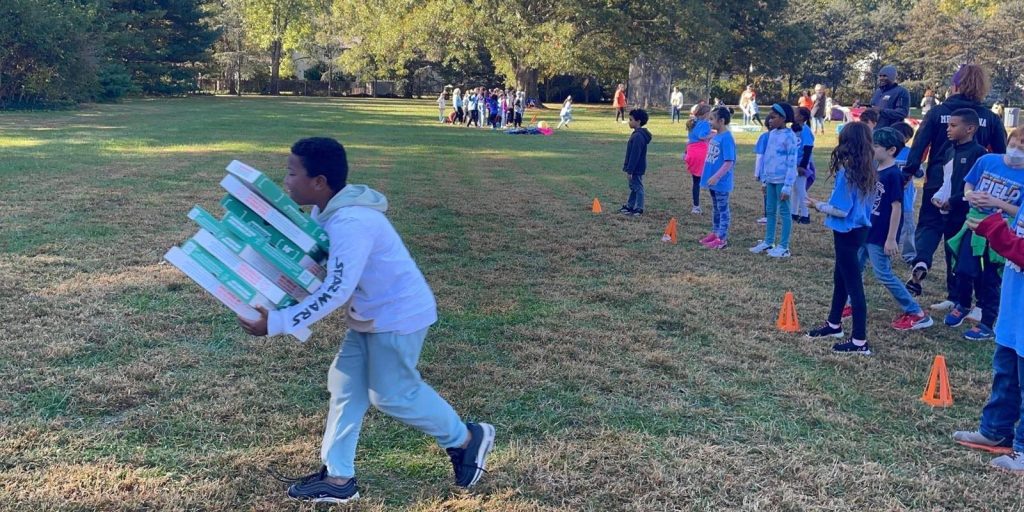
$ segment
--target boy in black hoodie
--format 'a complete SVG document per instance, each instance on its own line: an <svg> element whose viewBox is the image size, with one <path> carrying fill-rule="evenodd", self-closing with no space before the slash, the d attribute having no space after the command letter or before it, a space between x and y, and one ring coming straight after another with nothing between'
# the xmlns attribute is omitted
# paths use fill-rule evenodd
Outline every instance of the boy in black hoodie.
<svg viewBox="0 0 1024 512"><path fill-rule="evenodd" d="M635 216L643 215L645 194L643 183L643 176L646 170L646 163L647 147L652 138L651 134L644 126L648 122L649 116L643 109L634 109L629 112L629 125L633 130L627 144L627 151L622 171L627 174L630 191L627 202L620 208L619 213Z"/></svg>
<svg viewBox="0 0 1024 512"><path fill-rule="evenodd" d="M973 110L978 116L978 125L973 140L991 153L1006 153L1006 133L1000 119L981 103L991 90L987 73L978 65L964 65L956 72L951 81L953 94L943 103L931 109L922 122L915 137L904 171L905 179L910 179L916 169L920 167L926 154L930 154L926 168L926 179L923 189L923 200L915 236L916 257L913 262L912 278L906 284L912 294L919 295L922 290L921 284L932 266L934 253L942 239L954 236L963 224L962 220L955 227L946 221L937 206L930 200L943 184L943 167L947 161L949 147L954 145L948 135L948 126L954 111L964 108ZM947 291L949 300L935 305L935 309L942 310L955 301L956 282L951 268L947 267Z"/></svg>

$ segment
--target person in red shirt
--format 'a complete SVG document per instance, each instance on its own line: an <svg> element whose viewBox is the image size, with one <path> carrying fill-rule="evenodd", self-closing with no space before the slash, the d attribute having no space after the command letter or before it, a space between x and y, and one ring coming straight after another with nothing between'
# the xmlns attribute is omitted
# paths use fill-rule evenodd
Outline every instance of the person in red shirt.
<svg viewBox="0 0 1024 512"><path fill-rule="evenodd" d="M626 104L625 85L620 83L617 87L613 101L613 105L616 109L616 122L626 123L626 119L625 112Z"/></svg>
<svg viewBox="0 0 1024 512"><path fill-rule="evenodd" d="M810 95L810 91L804 91L798 101L798 106L803 107L809 109L813 106L813 101Z"/></svg>

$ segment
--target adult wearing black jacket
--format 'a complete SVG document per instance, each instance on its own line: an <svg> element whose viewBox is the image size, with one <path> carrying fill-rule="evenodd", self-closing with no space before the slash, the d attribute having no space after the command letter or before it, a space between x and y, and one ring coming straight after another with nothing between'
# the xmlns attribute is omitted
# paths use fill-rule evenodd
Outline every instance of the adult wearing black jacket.
<svg viewBox="0 0 1024 512"><path fill-rule="evenodd" d="M904 120L909 113L910 101L909 92L897 83L897 72L895 67L891 65L886 65L879 70L877 82L878 87L874 93L870 104L879 114L879 120L875 129L887 127Z"/></svg>
<svg viewBox="0 0 1024 512"><path fill-rule="evenodd" d="M912 278L907 282L908 291L917 296L922 292L921 282L932 267L934 254L940 242L956 235L963 225L952 225L930 199L939 189L943 182L943 156L947 154L951 143L947 135L947 127L951 113L959 108L968 108L975 111L979 118L979 127L975 135L975 141L992 153L1003 154L1006 150L1006 133L999 118L980 102L988 95L991 87L988 73L978 65L963 65L954 75L951 81L952 95L946 101L930 110L922 122L915 136L904 171L905 179L911 179L916 170L920 169L926 152L930 157L926 166L926 180L923 188L922 203L915 235L917 254L913 262ZM947 250L947 295L955 298L955 282Z"/></svg>

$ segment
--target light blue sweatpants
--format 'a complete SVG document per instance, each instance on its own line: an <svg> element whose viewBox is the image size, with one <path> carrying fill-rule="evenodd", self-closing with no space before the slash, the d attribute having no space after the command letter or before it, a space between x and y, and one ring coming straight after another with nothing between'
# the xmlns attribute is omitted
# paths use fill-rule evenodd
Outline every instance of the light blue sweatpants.
<svg viewBox="0 0 1024 512"><path fill-rule="evenodd" d="M371 404L384 413L435 438L442 448L458 447L465 443L468 434L466 426L451 406L421 378L416 367L429 327L404 336L396 332L364 333L349 330L328 373L328 387L331 397L322 446L321 457L329 475L344 478L355 477L354 461L359 434L364 415Z"/></svg>

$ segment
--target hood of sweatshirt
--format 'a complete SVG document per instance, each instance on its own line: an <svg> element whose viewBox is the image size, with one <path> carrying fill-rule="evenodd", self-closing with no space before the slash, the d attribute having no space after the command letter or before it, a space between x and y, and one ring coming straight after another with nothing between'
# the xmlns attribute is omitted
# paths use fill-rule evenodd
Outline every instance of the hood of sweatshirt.
<svg viewBox="0 0 1024 512"><path fill-rule="evenodd" d="M645 143L649 143L652 139L652 134L644 127L640 127L636 129L633 132L643 138Z"/></svg>
<svg viewBox="0 0 1024 512"><path fill-rule="evenodd" d="M342 208L354 206L360 206L367 207L382 212L386 212L388 205L386 197L379 192L365 185L348 184L331 199L322 212L317 212L317 221L323 223L338 210Z"/></svg>

